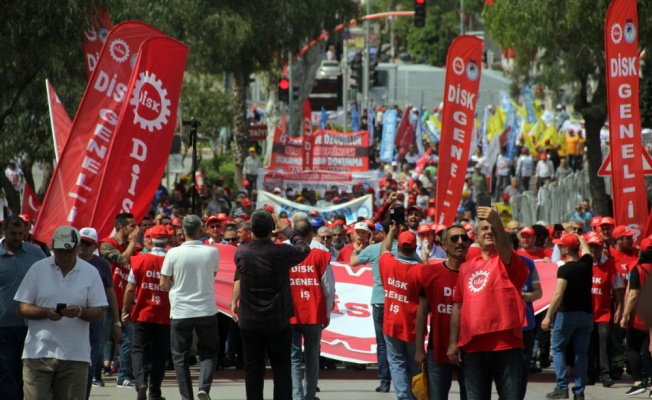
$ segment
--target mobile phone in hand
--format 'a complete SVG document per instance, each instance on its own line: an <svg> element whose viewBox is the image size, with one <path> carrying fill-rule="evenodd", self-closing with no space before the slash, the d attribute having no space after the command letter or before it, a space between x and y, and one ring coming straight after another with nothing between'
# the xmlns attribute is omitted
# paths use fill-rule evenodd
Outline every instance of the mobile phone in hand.
<svg viewBox="0 0 652 400"><path fill-rule="evenodd" d="M61 315L62 315L62 310L66 308L68 306L64 303L58 303L56 306L56 312Z"/></svg>
<svg viewBox="0 0 652 400"><path fill-rule="evenodd" d="M482 194L478 196L478 206L483 207L491 207L491 197L485 194Z"/></svg>
<svg viewBox="0 0 652 400"><path fill-rule="evenodd" d="M390 209L390 221L394 222L395 221L397 225L404 225L405 223L405 208L402 206L397 206Z"/></svg>

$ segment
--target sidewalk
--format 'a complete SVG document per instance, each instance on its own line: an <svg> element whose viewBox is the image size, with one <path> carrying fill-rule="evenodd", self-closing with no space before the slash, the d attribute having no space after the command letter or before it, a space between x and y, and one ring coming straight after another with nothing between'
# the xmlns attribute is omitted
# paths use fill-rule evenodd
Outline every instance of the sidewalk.
<svg viewBox="0 0 652 400"><path fill-rule="evenodd" d="M339 368L335 370L320 370L320 377L319 386L321 390L318 394L320 400L391 400L395 399L393 392L387 393L377 393L373 390L378 386L377 371L374 367L361 371ZM227 369L216 372L210 395L213 400L240 400L245 399L244 370ZM649 399L649 392L635 396L625 396L625 392L632 386L628 375L624 375L624 380L619 381L610 388L605 388L600 385L588 386L586 390L586 400L605 400L614 398ZM554 370L549 368L540 373L531 375L526 400L544 400L546 394L554 388L555 382ZM105 377L105 388L92 387L91 399L109 399L122 400L137 399L135 390L115 387L115 377ZM180 398L175 379L174 371L167 371L163 387L163 396L168 400L176 400ZM268 368L266 377L264 394L266 399L272 399L273 384L271 372ZM449 400L459 400L459 388L454 381ZM192 377L196 380L198 373L198 367L191 367ZM496 393L493 398L498 398Z"/></svg>

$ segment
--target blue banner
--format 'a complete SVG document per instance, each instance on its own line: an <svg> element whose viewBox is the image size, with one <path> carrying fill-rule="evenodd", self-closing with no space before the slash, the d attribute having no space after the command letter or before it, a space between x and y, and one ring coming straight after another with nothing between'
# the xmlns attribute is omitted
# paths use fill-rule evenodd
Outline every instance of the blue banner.
<svg viewBox="0 0 652 400"><path fill-rule="evenodd" d="M321 111L321 116L319 124L319 128L322 130L326 129L326 125L328 120L328 116L324 106L322 106Z"/></svg>
<svg viewBox="0 0 652 400"><path fill-rule="evenodd" d="M357 104L353 102L351 112L351 131L354 132L360 132L359 115L357 108Z"/></svg>
<svg viewBox="0 0 652 400"><path fill-rule="evenodd" d="M389 163L393 161L394 155L394 145L397 128L397 111L394 109L389 109L384 113L383 124L383 128L380 152L380 161L382 162Z"/></svg>
<svg viewBox="0 0 652 400"><path fill-rule="evenodd" d="M530 87L528 83L523 83L522 92L524 103L526 109L527 123L532 124L536 124L536 116L534 110L534 101L533 94Z"/></svg>
<svg viewBox="0 0 652 400"><path fill-rule="evenodd" d="M423 115L423 106L420 106L417 118L415 122L416 126L415 131L416 143L419 156L425 152L423 141L422 127L422 123L421 119Z"/></svg>
<svg viewBox="0 0 652 400"><path fill-rule="evenodd" d="M501 105L503 109L506 113L506 120L503 129L503 134L507 134L507 150L506 154L511 160L516 156L516 146L517 132L515 128L516 108L512 106L511 99L507 93L501 91L500 95L501 101Z"/></svg>

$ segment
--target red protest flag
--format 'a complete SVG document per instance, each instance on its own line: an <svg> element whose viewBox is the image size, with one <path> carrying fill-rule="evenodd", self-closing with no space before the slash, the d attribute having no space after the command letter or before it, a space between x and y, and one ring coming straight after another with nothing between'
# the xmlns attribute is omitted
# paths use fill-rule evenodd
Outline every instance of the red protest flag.
<svg viewBox="0 0 652 400"><path fill-rule="evenodd" d="M55 153L55 159L58 161L68 140L72 126L72 122L62 103L51 84L46 79L46 88L48 96L48 100L51 123Z"/></svg>
<svg viewBox="0 0 652 400"><path fill-rule="evenodd" d="M114 218L118 213L129 212L139 221L149 212L152 199L157 189L166 166L176 126L177 113L188 52L188 46L168 37L158 36L144 41L140 49L126 96L126 102L115 129L116 134L112 142L100 173L99 185L95 195L94 206L89 216L89 225L97 229L99 237L108 237L114 226Z"/></svg>
<svg viewBox="0 0 652 400"><path fill-rule="evenodd" d="M475 36L463 35L456 38L450 46L447 58L444 92L444 102L442 120L441 140L439 146L439 156L436 201L436 221L441 224L448 225L454 223L456 211L459 205L467 169L474 126L474 116L480 82L483 41Z"/></svg>
<svg viewBox="0 0 652 400"><path fill-rule="evenodd" d="M98 62L99 56L108 34L113 26L109 14L107 10L100 10L97 15L95 22L88 26L82 37L82 43L84 58L88 80L90 81L92 74L96 67Z"/></svg>
<svg viewBox="0 0 652 400"><path fill-rule="evenodd" d="M644 229L648 216L647 202L639 200L646 197L646 191L643 167L642 142L639 103L639 79L638 26L637 4L635 0L613 0L609 6L604 31L606 56L607 90L609 124L611 151L613 207L614 216L618 225L625 225L638 234Z"/></svg>
<svg viewBox="0 0 652 400"><path fill-rule="evenodd" d="M165 34L150 26L141 22L129 21L117 25L108 35L99 57L97 66L86 89L70 131L70 138L66 143L60 158L57 164L34 229L34 238L43 243L49 243L56 228L61 225L72 225L78 228L88 226L91 208L94 204L90 197L96 199L97 189L97 177L106 160L107 151L115 136L115 127L125 102L133 65L141 45L147 39Z"/></svg>
<svg viewBox="0 0 652 400"><path fill-rule="evenodd" d="M36 221L39 211L41 207L41 203L32 188L27 184L25 184L24 189L22 206L21 210L21 214L27 215L31 221Z"/></svg>

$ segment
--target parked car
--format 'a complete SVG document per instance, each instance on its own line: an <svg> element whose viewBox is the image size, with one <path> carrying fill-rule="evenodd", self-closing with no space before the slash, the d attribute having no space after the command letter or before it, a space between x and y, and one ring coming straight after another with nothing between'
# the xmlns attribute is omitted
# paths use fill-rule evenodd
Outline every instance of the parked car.
<svg viewBox="0 0 652 400"><path fill-rule="evenodd" d="M316 77L318 79L337 79L338 76L342 75L342 70L339 63L337 61L329 60L323 60L317 72Z"/></svg>

